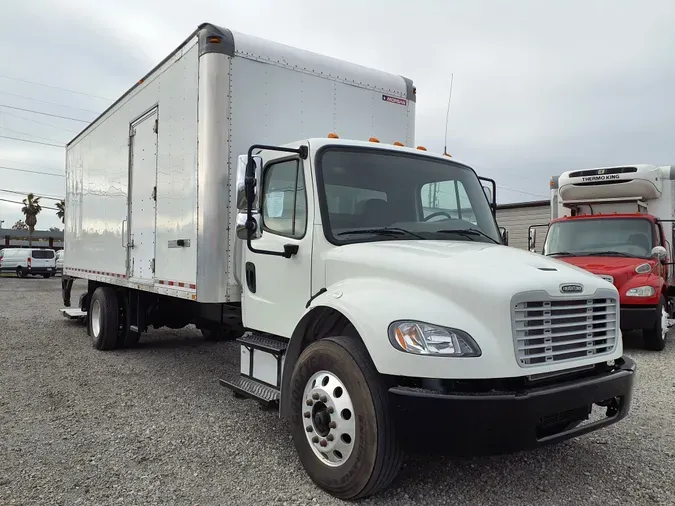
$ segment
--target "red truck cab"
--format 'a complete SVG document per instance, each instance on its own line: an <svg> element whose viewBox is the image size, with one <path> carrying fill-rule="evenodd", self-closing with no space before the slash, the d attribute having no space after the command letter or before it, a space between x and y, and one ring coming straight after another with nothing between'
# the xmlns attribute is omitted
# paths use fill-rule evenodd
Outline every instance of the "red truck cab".
<svg viewBox="0 0 675 506"><path fill-rule="evenodd" d="M657 218L649 214L619 214L614 213L567 216L551 220L542 253L591 272L614 284L620 295L620 314L619 323L621 331L642 329L646 348L654 350L664 349L672 309L670 301L675 289L670 285L671 269L667 253L670 248L664 229Z"/></svg>

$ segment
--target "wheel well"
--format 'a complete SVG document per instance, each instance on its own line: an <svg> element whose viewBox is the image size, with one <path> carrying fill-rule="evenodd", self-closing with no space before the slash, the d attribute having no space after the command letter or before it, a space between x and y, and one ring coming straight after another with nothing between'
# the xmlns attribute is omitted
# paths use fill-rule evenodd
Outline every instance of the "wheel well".
<svg viewBox="0 0 675 506"><path fill-rule="evenodd" d="M338 310L323 306L318 306L304 316L295 329L291 338L285 357L281 389L280 415L283 419L289 415L288 402L286 401L291 377L295 363L303 351L313 342L333 336L346 336L361 340L360 335L350 320Z"/></svg>

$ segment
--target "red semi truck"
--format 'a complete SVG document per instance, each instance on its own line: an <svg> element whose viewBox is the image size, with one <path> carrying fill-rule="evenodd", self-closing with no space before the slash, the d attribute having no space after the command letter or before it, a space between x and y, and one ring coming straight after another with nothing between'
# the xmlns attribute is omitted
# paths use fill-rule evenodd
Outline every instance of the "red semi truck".
<svg viewBox="0 0 675 506"><path fill-rule="evenodd" d="M618 324L621 330L642 330L645 348L660 351L664 348L674 309L675 281L673 270L673 244L675 240L673 224L675 211L675 166L632 165L568 171L551 179L551 218L545 240L539 249L536 244L536 226L529 227L529 248L589 271L614 284L620 295L620 312ZM593 324L589 319L588 325L591 329Z"/></svg>

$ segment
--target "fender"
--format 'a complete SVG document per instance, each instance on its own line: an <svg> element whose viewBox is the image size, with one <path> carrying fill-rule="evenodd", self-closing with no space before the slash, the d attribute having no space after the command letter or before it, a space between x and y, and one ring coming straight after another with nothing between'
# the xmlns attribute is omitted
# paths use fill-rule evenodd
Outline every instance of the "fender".
<svg viewBox="0 0 675 506"><path fill-rule="evenodd" d="M401 361L411 365L412 369L423 375L428 365L428 357L408 355L395 349L388 341L387 330L390 323L400 319L411 319L460 328L474 334L486 336L494 334L485 317L471 312L470 308L484 308L485 301L464 300L461 307L448 297L447 292L443 295L438 290L447 287L437 286L429 289L383 278L370 277L344 280L329 286L310 299L306 310L293 332L286 352L281 384L280 416L287 417L289 408L286 400L295 363L306 346L315 339L307 339L307 331L317 318L336 318L333 322L327 321L324 328L329 328L343 318L351 324L363 342L377 370L383 374L405 374L405 367L401 369ZM504 317L509 318L507 303ZM499 308L494 308L493 313L497 314Z"/></svg>

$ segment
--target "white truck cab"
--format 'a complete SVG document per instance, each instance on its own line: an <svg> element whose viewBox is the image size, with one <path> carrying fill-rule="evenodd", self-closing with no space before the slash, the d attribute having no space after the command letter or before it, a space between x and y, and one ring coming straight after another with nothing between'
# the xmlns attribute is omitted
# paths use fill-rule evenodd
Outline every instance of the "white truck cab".
<svg viewBox="0 0 675 506"><path fill-rule="evenodd" d="M408 79L205 24L66 146L66 198L63 315L86 320L93 347L102 350L133 347L149 327L197 325L206 340L237 339L240 362L235 369L224 368L221 383L237 394L276 408L287 419L300 460L313 482L337 498L356 499L379 492L395 479L407 445L450 443L450 450L472 454L532 448L584 434L622 420L629 412L636 364L623 355L616 288L602 278L560 261L507 247L495 221L495 181L478 177L470 166L414 146L416 88ZM70 293L75 277L88 280L77 308L70 308ZM594 406L605 414L583 425Z"/></svg>

